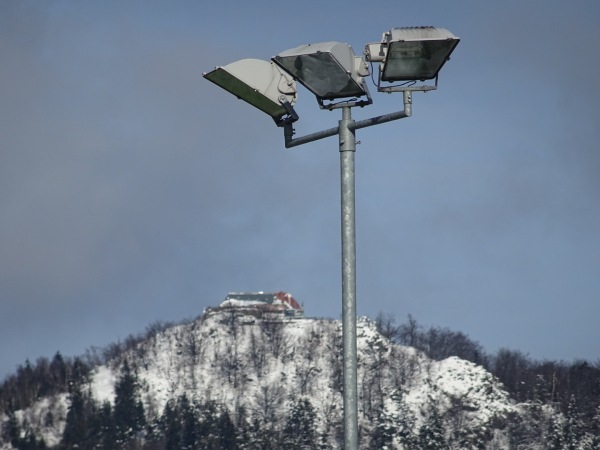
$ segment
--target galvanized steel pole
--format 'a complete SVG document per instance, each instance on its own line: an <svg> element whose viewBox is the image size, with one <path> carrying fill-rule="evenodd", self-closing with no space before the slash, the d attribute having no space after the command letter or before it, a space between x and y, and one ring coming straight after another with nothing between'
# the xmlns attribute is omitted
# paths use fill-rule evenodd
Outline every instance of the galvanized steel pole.
<svg viewBox="0 0 600 450"><path fill-rule="evenodd" d="M292 123L283 124L286 149L290 148L338 134L339 140L341 183L341 221L342 255L342 325L343 357L344 450L358 450L358 412L357 389L357 342L356 319L356 244L355 221L355 155L356 149L355 130L372 126L408 117L412 115L412 95L410 91L404 91L404 110L355 122L351 116L351 106L342 106L342 118L337 127L295 138Z"/></svg>
<svg viewBox="0 0 600 450"><path fill-rule="evenodd" d="M357 371L357 343L356 320L356 248L355 225L355 154L356 148L355 131L351 128L354 122L351 117L351 107L343 107L343 118L339 123L339 140L341 183L341 224L342 246L342 323L343 345L343 394L345 450L358 450Z"/></svg>

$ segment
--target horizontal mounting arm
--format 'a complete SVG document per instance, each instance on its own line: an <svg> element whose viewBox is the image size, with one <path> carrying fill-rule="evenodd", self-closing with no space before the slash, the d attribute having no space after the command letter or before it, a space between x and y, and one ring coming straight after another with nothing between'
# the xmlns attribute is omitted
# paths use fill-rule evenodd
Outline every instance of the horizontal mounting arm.
<svg viewBox="0 0 600 450"><path fill-rule="evenodd" d="M412 116L412 93L409 91L404 91L404 110L375 117L359 121L353 121L348 124L348 128L353 131L359 129L381 124L400 119ZM335 127L331 128L304 136L294 138L294 129L291 123L283 124L284 131L285 147L290 148L339 134L339 125Z"/></svg>

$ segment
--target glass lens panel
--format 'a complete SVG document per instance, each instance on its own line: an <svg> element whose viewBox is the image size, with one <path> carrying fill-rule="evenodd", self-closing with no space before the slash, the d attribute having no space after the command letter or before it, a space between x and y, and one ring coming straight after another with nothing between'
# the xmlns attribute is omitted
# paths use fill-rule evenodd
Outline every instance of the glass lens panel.
<svg viewBox="0 0 600 450"><path fill-rule="evenodd" d="M451 40L431 40L429 41L401 41L393 42L389 45L388 52L381 79L385 81L422 80L434 79L441 68L456 45L457 41Z"/></svg>
<svg viewBox="0 0 600 450"><path fill-rule="evenodd" d="M275 61L279 64L295 78L318 97L329 100L337 98L360 96L366 94L361 87L330 53L326 52L319 53L284 57L274 57Z"/></svg>

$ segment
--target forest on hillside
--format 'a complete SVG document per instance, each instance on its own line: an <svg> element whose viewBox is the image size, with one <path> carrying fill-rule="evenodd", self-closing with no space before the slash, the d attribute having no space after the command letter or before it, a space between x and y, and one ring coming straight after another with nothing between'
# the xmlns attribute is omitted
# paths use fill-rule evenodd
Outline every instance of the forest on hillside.
<svg viewBox="0 0 600 450"><path fill-rule="evenodd" d="M325 439L315 429L315 405L302 396L287 400L290 406L277 429L264 425L273 409L269 403L278 401L273 393L264 395L264 413L262 417L240 408L234 418L223 405L213 401L200 401L186 394L171 398L160 415L144 408L136 366L143 363L144 354L137 360L124 357L135 352L139 344L150 340L175 325L168 323L154 323L141 335L133 335L104 349L93 348L81 357L67 358L57 352L52 359L41 358L34 362L27 361L0 384L0 416L8 417L1 431L3 440L19 450L56 449L191 449L279 449L326 448ZM516 350L502 349L490 355L476 342L463 333L439 327L423 327L410 315L404 323L398 323L393 315L380 314L374 321L380 334L394 343L415 348L436 361L455 356L483 367L499 379L514 401L528 405L526 414L502 424L508 431L511 449L600 449L600 362L574 361L537 361ZM369 431L368 442L383 449L395 434L413 449L456 448L460 439L460 423L456 421L455 442L450 443L442 431L442 419L434 410L429 413L428 423L417 430L409 430L409 424L392 428L388 424L374 425ZM61 442L50 448L40 435L22 429L17 414L43 398L51 398L67 392L69 406ZM120 365L113 402L96 400L87 386L93 369L102 364ZM269 338L269 350L258 348L252 357L255 365L263 364L267 353L279 353L284 342L277 341L277 329L265 324L263 331ZM234 360L223 359L223 373L234 380L239 375ZM190 345L188 358L198 358L197 350ZM472 440L463 448L481 448ZM50 426L56 419L49 414L45 419ZM226 324L234 334L237 324ZM306 383L310 382L312 374L306 373ZM560 414L548 415L549 410ZM543 440L545 447L538 447Z"/></svg>
<svg viewBox="0 0 600 450"><path fill-rule="evenodd" d="M592 422L600 410L600 359L594 362L579 360L570 362L545 360L541 361L533 359L520 351L503 348L492 354L487 353L481 345L463 333L436 326L423 328L410 314L405 323L397 324L394 315L379 314L375 321L381 334L397 344L410 346L422 351L431 359L442 360L451 356L456 356L482 366L500 380L513 399L518 402L536 402L553 405L563 412L567 412L570 405L574 403L584 418Z"/></svg>

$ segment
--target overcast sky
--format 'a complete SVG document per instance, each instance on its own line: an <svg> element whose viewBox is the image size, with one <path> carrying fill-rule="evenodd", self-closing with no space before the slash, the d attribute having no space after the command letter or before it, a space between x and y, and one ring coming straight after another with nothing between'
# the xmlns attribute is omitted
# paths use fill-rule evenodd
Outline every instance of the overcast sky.
<svg viewBox="0 0 600 450"><path fill-rule="evenodd" d="M0 379L26 361L60 352L71 357L144 331L150 323L196 318L206 306L216 305L231 291L288 291L305 306L307 316L341 317L339 158L337 136L285 151L282 132L269 117L202 78L201 73L242 58L264 59L301 44L328 41L348 42L357 53L392 27L430 25L447 28L462 40L441 73L437 92L415 95L412 118L357 131L357 298L359 315L393 314L402 322L411 313L421 324L443 326L469 335L491 353L502 347L519 350L536 359L600 359L600 81L600 3L596 1L387 1L368 3L306 0L302 2L100 1L92 2L7 0L0 2ZM341 112L320 111L312 94L300 87L298 136L337 125ZM374 105L353 111L354 118L361 119L402 109L401 95L378 94L372 86Z"/></svg>

